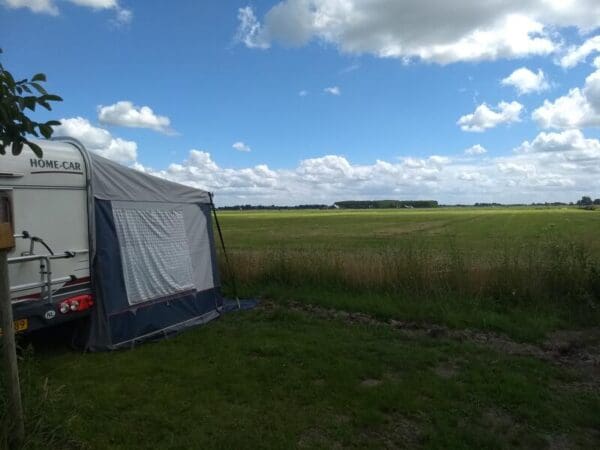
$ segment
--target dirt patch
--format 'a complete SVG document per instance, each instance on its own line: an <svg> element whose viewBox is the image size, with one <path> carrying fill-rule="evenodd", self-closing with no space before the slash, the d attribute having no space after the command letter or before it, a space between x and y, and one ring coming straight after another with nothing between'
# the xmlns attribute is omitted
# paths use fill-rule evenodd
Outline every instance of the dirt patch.
<svg viewBox="0 0 600 450"><path fill-rule="evenodd" d="M318 428L312 428L303 432L300 437L297 443L298 448L342 448L338 443L332 443L329 438L329 437L325 431Z"/></svg>
<svg viewBox="0 0 600 450"><path fill-rule="evenodd" d="M504 433L511 430L515 425L515 421L511 415L506 412L499 409L492 408L487 410L483 413L482 420L485 425L489 427L496 433Z"/></svg>
<svg viewBox="0 0 600 450"><path fill-rule="evenodd" d="M360 385L364 387L375 387L381 384L382 382L381 380L377 379L366 379L362 381L361 381Z"/></svg>
<svg viewBox="0 0 600 450"><path fill-rule="evenodd" d="M576 448L568 437L564 435L552 435L547 437L546 435L545 440L548 446L547 449L550 450L570 450Z"/></svg>
<svg viewBox="0 0 600 450"><path fill-rule="evenodd" d="M439 365L433 370L440 378L447 379L451 379L455 377L459 373L459 369L456 365L452 363L447 362Z"/></svg>
<svg viewBox="0 0 600 450"><path fill-rule="evenodd" d="M365 431L362 436L365 441L371 443L376 442L379 448L391 449L406 448L414 448L421 447L423 438L421 430L416 423L405 417L397 415L393 415L386 424Z"/></svg>
<svg viewBox="0 0 600 450"><path fill-rule="evenodd" d="M340 320L349 324L392 327L408 337L421 337L444 338L473 343L489 347L499 352L511 355L532 357L577 370L586 374L586 377L596 390L600 388L600 327L591 328L585 330L561 331L550 334L545 342L541 345L517 342L502 334L470 329L452 329L442 325L405 321L393 319L387 320L382 320L364 313L356 313L297 302L292 302L287 305L292 310L311 314L319 318ZM268 308L277 308L276 304L264 300L261 304Z"/></svg>

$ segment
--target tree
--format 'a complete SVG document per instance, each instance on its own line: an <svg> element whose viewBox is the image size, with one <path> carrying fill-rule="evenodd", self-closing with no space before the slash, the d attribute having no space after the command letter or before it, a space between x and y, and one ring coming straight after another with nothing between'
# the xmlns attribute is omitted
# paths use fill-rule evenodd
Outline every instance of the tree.
<svg viewBox="0 0 600 450"><path fill-rule="evenodd" d="M596 205L600 205L600 198L598 198L594 200L593 204Z"/></svg>
<svg viewBox="0 0 600 450"><path fill-rule="evenodd" d="M6 148L11 147L12 155L19 155L26 144L38 157L42 157L42 149L36 144L27 139L28 134L37 137L51 138L53 132L53 126L61 125L59 121L52 120L45 122L36 122L27 117L26 110L34 111L38 105L48 110L52 110L50 102L62 101L61 97L47 92L41 83L46 82L46 76L42 73L35 74L31 79L24 79L16 81L10 72L0 63L0 155L6 154Z"/></svg>
<svg viewBox="0 0 600 450"><path fill-rule="evenodd" d="M12 155L19 155L26 144L38 157L43 157L42 149L36 144L28 140L27 135L49 138L53 135L53 126L60 125L59 121L36 122L27 117L26 110L34 112L38 105L51 111L50 102L62 101L61 97L48 93L41 84L46 81L46 76L42 73L35 74L30 80L26 79L18 81L0 64L0 155L6 155L6 148L11 147ZM8 417L14 423L11 427L15 448L20 448L24 438L24 423L13 321L8 272L8 252L14 248L14 240L10 223L0 223L0 326L4 334L1 340L4 365L3 371L6 378L4 385L7 393Z"/></svg>
<svg viewBox="0 0 600 450"><path fill-rule="evenodd" d="M581 201L580 199L577 203L577 205L582 206L588 206L593 204L591 197L587 196L582 196Z"/></svg>

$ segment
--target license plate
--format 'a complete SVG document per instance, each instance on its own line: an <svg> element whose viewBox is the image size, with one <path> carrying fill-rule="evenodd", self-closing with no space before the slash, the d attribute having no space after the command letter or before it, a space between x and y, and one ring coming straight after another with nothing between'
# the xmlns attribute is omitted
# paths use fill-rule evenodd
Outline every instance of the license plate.
<svg viewBox="0 0 600 450"><path fill-rule="evenodd" d="M14 321L14 326L15 332L19 332L24 331L28 329L28 319L24 318L26 319L21 319ZM2 329L0 329L0 336L3 335Z"/></svg>

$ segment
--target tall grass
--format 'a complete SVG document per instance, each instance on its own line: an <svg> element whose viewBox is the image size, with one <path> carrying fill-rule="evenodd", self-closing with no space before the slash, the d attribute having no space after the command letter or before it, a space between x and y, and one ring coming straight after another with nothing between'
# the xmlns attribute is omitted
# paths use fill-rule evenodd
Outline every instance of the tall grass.
<svg viewBox="0 0 600 450"><path fill-rule="evenodd" d="M551 237L547 237L521 247L509 242L483 254L465 251L450 238L444 248L430 246L423 241L380 249L362 249L354 251L342 251L330 248L239 250L230 255L237 283L243 286L258 286L273 283L295 287L313 286L317 288L338 289L353 293L371 292L418 297L454 297L458 296L491 298L508 307L517 304L531 304L546 305L550 302L572 309L597 310L600 305L600 258L592 254L584 243L575 243ZM231 275L220 257L225 285L231 281Z"/></svg>
<svg viewBox="0 0 600 450"><path fill-rule="evenodd" d="M48 449L81 449L85 448L84 444L69 437L69 426L75 414L65 414L61 408L62 392L65 387L51 387L48 378L41 374L36 360L31 346L20 350L19 364L21 387L25 421L25 440L19 450ZM0 366L0 450L15 448L11 441L12 417L9 417L6 398L4 397L5 389L3 385L5 378L1 364Z"/></svg>

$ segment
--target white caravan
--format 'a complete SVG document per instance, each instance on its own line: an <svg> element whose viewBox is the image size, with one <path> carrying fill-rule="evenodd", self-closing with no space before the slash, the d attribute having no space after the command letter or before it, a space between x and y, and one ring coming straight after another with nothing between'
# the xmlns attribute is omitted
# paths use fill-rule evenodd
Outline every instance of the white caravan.
<svg viewBox="0 0 600 450"><path fill-rule="evenodd" d="M9 269L10 293L18 331L32 330L85 316L93 304L90 279L90 210L90 167L88 155L77 142L66 139L43 142L43 158L38 158L25 146L21 156L11 156L9 148L6 155L0 156L0 220L11 222L15 236L16 247L9 255Z"/></svg>

